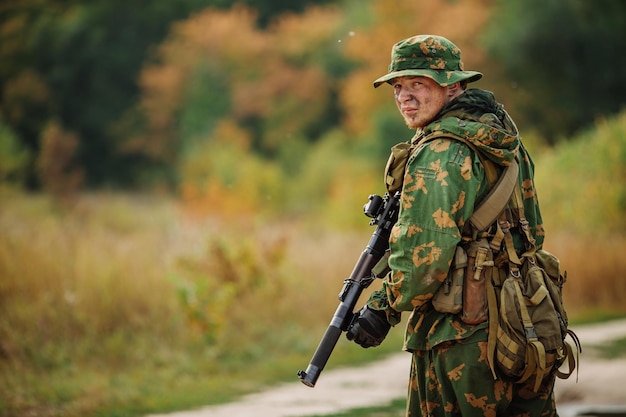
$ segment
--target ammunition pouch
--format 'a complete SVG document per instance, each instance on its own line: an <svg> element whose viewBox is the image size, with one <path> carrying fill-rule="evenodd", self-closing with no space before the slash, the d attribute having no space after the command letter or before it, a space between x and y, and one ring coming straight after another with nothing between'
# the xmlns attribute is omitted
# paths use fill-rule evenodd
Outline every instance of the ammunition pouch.
<svg viewBox="0 0 626 417"><path fill-rule="evenodd" d="M458 314L462 321L468 324L477 324L487 321L488 317L487 282L491 277L493 265L493 254L486 239L481 239L477 241L472 241L467 245L467 249L460 245L456 249L451 268L445 280L436 292L432 300L433 307L440 312Z"/></svg>
<svg viewBox="0 0 626 417"><path fill-rule="evenodd" d="M408 160L414 145L408 142L402 142L392 147L390 156L386 165L384 182L389 193L392 194L401 190L403 184L405 169Z"/></svg>

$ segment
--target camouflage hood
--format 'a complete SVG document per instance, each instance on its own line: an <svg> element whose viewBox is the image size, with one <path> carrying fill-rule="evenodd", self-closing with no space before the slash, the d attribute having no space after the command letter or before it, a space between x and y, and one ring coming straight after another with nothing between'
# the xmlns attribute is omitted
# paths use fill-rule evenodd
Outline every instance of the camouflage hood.
<svg viewBox="0 0 626 417"><path fill-rule="evenodd" d="M498 165L507 166L515 157L521 144L516 126L501 104L496 101L494 95L488 91L477 89L469 89L446 106L432 122L424 128L419 136L423 138L434 132L443 136L450 134L461 137L474 145L486 156Z"/></svg>

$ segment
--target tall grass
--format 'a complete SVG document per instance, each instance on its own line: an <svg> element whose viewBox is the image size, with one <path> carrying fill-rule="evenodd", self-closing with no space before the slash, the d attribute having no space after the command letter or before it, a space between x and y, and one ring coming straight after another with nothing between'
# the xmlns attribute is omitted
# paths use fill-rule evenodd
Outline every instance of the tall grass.
<svg viewBox="0 0 626 417"><path fill-rule="evenodd" d="M0 208L0 416L35 415L64 416L129 415L189 407L223 400L277 380L296 380L296 370L305 367L338 302L335 297L368 238L367 233L330 233L313 224L283 221L261 222L253 218L236 221L194 217L168 199L109 195L79 197L71 207L60 208L43 196L11 195ZM342 343L329 366L365 357L355 345ZM399 341L373 354L378 355L399 349Z"/></svg>
<svg viewBox="0 0 626 417"><path fill-rule="evenodd" d="M94 409L107 402L106 381L88 378L89 369L102 368L113 374L133 362L166 361L168 356L175 354L174 345L164 346L159 342L179 333L174 312L178 307L170 295L171 287L162 277L163 269L173 262L172 240L163 238L174 231L171 216L171 206L138 199L134 201L135 211L129 211L127 203L120 199L108 197L85 197L71 210L59 210L44 198L14 196L0 208L0 301L0 352L2 356L2 400L0 410L6 415L16 415L32 411L36 414L60 414L77 415L86 410ZM76 399L77 392L90 393Z"/></svg>
<svg viewBox="0 0 626 417"><path fill-rule="evenodd" d="M605 317L610 318L616 315L624 315L626 308L624 301L626 297L626 280L623 272L626 267L626 260L623 255L626 251L626 236L600 236L591 240L567 233L552 233L545 247L550 251L558 255L562 266L568 273L566 282L563 289L565 306L570 313L571 318L580 321L589 320L589 316L599 318Z"/></svg>

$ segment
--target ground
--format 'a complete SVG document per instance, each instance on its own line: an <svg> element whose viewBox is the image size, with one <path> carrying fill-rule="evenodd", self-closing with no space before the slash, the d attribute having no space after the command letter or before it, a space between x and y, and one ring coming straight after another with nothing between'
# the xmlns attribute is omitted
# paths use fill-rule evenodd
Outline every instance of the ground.
<svg viewBox="0 0 626 417"><path fill-rule="evenodd" d="M380 405L402 396L406 389L410 355L402 352L366 366L325 371L320 376L315 388L309 388L297 381L247 396L234 403L152 417L292 417L330 414L354 408ZM581 326L573 328L583 343L583 353L580 357L578 373L565 380L557 380L555 391L559 414L563 417L603 415L626 416L626 358L618 358L609 360L601 359L593 352L593 346L626 336L626 319L598 325Z"/></svg>

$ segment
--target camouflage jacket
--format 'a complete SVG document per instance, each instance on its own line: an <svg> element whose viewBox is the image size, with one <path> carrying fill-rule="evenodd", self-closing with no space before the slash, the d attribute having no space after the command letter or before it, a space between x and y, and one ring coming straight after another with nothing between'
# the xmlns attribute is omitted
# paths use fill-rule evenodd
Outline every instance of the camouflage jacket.
<svg viewBox="0 0 626 417"><path fill-rule="evenodd" d="M430 303L433 295L447 276L456 247L462 241L464 226L471 216L475 207L489 191L485 170L478 155L463 142L448 138L461 137L471 143L486 157L501 167L506 166L517 156L520 165L519 182L522 191L525 216L529 223L538 248L542 246L544 233L533 181L534 167L531 158L522 144L513 122L491 93L483 90L469 89L446 106L430 125L418 131L412 140L413 147L405 169L399 217L391 233L389 266L392 270L384 280L382 288L371 295L368 304L371 308L386 311L389 322L394 325L400 322L401 312L411 311L406 330L404 349L409 350L426 350L444 341L465 339L489 324L468 325L462 322L457 315L437 312ZM522 249L523 241L515 230L513 236L517 248Z"/></svg>

